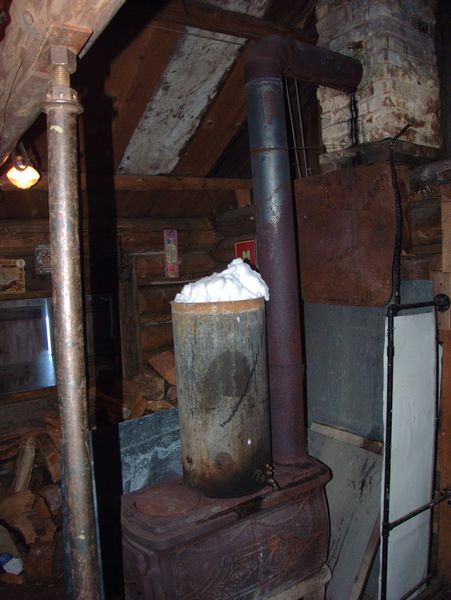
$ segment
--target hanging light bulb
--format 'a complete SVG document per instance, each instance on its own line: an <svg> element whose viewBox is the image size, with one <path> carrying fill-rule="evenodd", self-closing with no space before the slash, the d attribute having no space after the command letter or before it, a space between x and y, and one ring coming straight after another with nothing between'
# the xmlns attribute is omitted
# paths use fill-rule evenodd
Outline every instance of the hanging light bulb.
<svg viewBox="0 0 451 600"><path fill-rule="evenodd" d="M27 189L37 183L40 178L40 174L34 167L22 143L19 143L19 153L15 153L11 158L13 166L9 169L6 175L9 181L18 188Z"/></svg>

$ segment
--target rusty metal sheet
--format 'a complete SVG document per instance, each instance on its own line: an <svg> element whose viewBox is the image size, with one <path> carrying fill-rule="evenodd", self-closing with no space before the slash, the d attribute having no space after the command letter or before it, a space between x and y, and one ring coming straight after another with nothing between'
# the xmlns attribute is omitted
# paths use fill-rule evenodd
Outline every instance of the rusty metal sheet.
<svg viewBox="0 0 451 600"><path fill-rule="evenodd" d="M300 180L295 183L297 217L298 223L302 296L307 302L351 305L382 306L389 302L392 292L392 269L395 241L395 199L391 181L390 166L387 162L373 165L362 165Z"/></svg>

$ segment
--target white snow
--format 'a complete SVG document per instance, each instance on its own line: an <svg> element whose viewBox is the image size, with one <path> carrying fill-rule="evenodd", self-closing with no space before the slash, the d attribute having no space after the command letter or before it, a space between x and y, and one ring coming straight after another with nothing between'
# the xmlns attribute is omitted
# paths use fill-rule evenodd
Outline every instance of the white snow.
<svg viewBox="0 0 451 600"><path fill-rule="evenodd" d="M207 276L193 283L186 284L176 296L173 302L180 303L190 303L211 302L234 301L258 298L263 297L269 301L269 289L262 277L240 258L237 258L232 261L224 271Z"/></svg>

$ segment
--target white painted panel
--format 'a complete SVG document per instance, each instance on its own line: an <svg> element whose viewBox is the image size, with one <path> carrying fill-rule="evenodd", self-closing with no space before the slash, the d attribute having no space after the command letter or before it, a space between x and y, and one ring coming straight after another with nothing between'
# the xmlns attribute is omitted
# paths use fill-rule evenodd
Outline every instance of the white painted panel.
<svg viewBox="0 0 451 600"><path fill-rule="evenodd" d="M394 521L431 500L434 452L436 354L435 349L435 324L433 312L419 315L399 316L395 318L395 338L392 450L390 487L390 521ZM427 512L396 528L391 533L389 539L387 599L398 600L427 575L430 516ZM386 383L384 393L384 408L386 404Z"/></svg>

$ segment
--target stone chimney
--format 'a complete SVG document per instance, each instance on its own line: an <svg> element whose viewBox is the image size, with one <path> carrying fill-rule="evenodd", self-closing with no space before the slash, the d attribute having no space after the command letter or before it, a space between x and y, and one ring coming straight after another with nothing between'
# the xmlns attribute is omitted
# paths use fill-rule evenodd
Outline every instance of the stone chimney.
<svg viewBox="0 0 451 600"><path fill-rule="evenodd" d="M411 126L403 137L414 154L418 154L418 147L422 147L424 157L441 146L439 81L435 54L434 35L436 0L319 0L316 9L319 38L318 45L358 58L363 63L363 78L353 100L349 95L321 87L317 90L322 112L322 135L325 152L319 159L325 170L330 170L338 158L355 156L356 152L344 149L357 145L371 144L396 135L407 123Z"/></svg>

